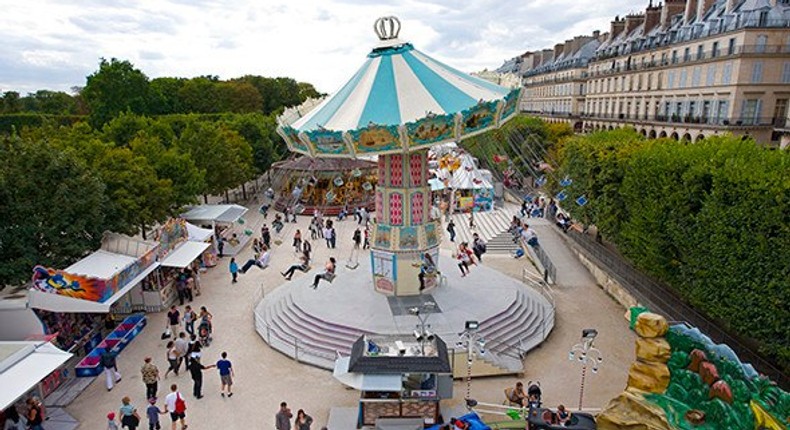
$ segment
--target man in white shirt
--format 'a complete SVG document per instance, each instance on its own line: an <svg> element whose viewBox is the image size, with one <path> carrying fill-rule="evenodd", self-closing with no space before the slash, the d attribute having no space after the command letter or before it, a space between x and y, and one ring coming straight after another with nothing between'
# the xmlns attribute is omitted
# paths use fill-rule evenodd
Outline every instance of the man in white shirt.
<svg viewBox="0 0 790 430"><path fill-rule="evenodd" d="M262 269L268 268L270 261L270 254L268 248L264 245L262 248L262 252L258 260L253 259L249 259L243 266L239 272L243 274L247 272L253 265L257 266Z"/></svg>
<svg viewBox="0 0 790 430"><path fill-rule="evenodd" d="M522 232L522 238L526 241L528 245L533 246L533 247L538 245L538 238L536 233L534 229L528 226L530 225L525 224L525 228Z"/></svg>
<svg viewBox="0 0 790 430"><path fill-rule="evenodd" d="M181 393L177 391L177 384L171 384L171 392L165 398L165 413L169 412L172 421L171 430L176 430L176 423L180 420L182 430L186 429L187 425L185 421L185 402Z"/></svg>

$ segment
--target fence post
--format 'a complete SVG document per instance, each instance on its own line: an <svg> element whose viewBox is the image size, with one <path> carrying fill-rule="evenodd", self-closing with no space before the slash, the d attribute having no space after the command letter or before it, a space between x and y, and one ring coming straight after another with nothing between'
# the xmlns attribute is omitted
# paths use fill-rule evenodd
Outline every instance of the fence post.
<svg viewBox="0 0 790 430"><path fill-rule="evenodd" d="M299 362L299 356L298 339L296 338L294 338L294 351L295 349L294 357L295 361Z"/></svg>

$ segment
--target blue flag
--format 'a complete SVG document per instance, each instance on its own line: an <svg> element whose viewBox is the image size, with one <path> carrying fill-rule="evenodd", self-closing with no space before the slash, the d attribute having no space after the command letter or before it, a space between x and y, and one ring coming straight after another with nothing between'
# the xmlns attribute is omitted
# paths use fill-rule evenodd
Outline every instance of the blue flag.
<svg viewBox="0 0 790 430"><path fill-rule="evenodd" d="M564 187L567 187L571 185L573 181L568 177L567 176L559 182L560 185Z"/></svg>
<svg viewBox="0 0 790 430"><path fill-rule="evenodd" d="M576 199L576 203L580 206L583 206L587 204L588 202L588 200L585 195L583 195Z"/></svg>
<svg viewBox="0 0 790 430"><path fill-rule="evenodd" d="M535 186L538 187L540 187L546 184L547 180L546 176L545 175L541 175L535 182Z"/></svg>
<svg viewBox="0 0 790 430"><path fill-rule="evenodd" d="M567 194L565 190L562 190L555 196L556 200L560 201L560 202L565 200L567 198Z"/></svg>

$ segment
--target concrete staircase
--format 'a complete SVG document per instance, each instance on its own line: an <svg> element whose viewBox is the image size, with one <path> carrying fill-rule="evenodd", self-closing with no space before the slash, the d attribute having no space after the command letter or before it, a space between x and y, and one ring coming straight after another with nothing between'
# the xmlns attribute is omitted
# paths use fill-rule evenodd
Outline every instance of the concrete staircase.
<svg viewBox="0 0 790 430"><path fill-rule="evenodd" d="M325 321L311 315L304 311L296 304L289 293L278 298L270 297L264 301L262 312L256 312L256 329L261 337L273 348L302 362L326 369L333 369L335 360L338 353L345 356L350 355L352 345L361 336L367 332L351 327Z"/></svg>
<svg viewBox="0 0 790 430"><path fill-rule="evenodd" d="M528 295L533 291L524 290L519 291L515 299L507 309L481 322L478 335L486 340L486 349L491 352L483 355L483 359L496 366L517 373L523 370L523 358L528 352L544 341L554 327L553 309L546 302L535 300Z"/></svg>
<svg viewBox="0 0 790 430"><path fill-rule="evenodd" d="M513 243L511 234L507 231L510 225L513 216L519 212L517 206L507 204L504 208L497 208L490 212L474 213L475 228L469 229L469 217L468 213L461 213L453 214L452 218L456 226L456 243L465 242L472 243L472 237L473 233L477 233L486 242L487 253L492 254L509 254L517 249L517 245Z"/></svg>

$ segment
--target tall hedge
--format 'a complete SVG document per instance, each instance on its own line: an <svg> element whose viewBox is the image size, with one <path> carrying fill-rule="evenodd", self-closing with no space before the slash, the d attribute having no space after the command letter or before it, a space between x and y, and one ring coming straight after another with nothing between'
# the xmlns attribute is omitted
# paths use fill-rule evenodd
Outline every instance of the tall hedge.
<svg viewBox="0 0 790 430"><path fill-rule="evenodd" d="M598 225L605 237L615 243L620 251L642 269L671 285L683 298L711 317L724 322L731 330L760 343L762 351L787 371L790 363L790 153L757 147L754 142L728 137L716 137L694 144L669 140L646 140L630 129L570 138L561 148L560 175L569 174L573 179L571 195L585 194L591 199L587 206L566 205L576 217Z"/></svg>

